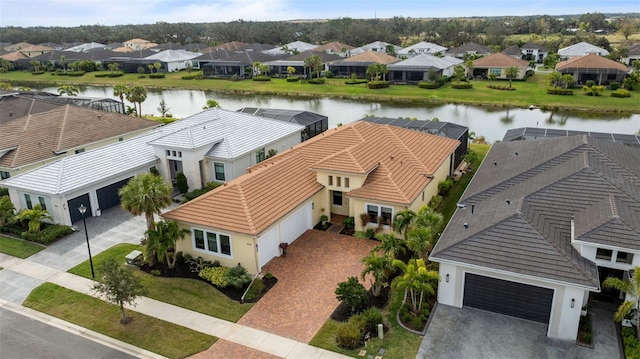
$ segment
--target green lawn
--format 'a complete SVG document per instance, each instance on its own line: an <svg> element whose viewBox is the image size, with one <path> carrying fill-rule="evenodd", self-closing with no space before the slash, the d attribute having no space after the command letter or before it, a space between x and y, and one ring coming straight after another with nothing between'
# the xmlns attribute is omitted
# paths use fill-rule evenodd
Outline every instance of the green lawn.
<svg viewBox="0 0 640 359"><path fill-rule="evenodd" d="M64 288L51 283L45 283L33 290L23 304L25 306L114 338L170 358L183 358L205 350L215 342L216 338L190 329L155 318L131 311L127 311L128 316L133 317L131 324L123 325L119 323L120 315L119 308L115 305L107 303L99 299Z"/></svg>
<svg viewBox="0 0 640 359"><path fill-rule="evenodd" d="M44 249L46 247L41 245L24 240L11 238L3 236L0 236L0 252L16 257L21 258L26 258Z"/></svg>
<svg viewBox="0 0 640 359"><path fill-rule="evenodd" d="M113 86L120 83L141 85L147 87L210 90L232 93L243 93L250 92L286 96L328 96L356 100L361 99L375 101L457 103L482 104L489 105L527 107L532 104L544 108L552 109L559 108L585 110L625 112L640 113L639 93L633 92L631 98L612 98L607 90L602 97L583 96L578 89L574 96L547 95L546 91L548 74L537 73L525 82L515 81L513 85L517 91L500 91L486 88L488 81L473 81L474 88L467 90L452 89L449 83L439 89L429 90L407 85L393 85L388 88L372 90L363 85L346 85L344 79L328 79L326 84L320 85L297 82L290 83L283 79L275 79L265 82L247 80L235 81L206 79L202 80L181 80L182 72L169 74L163 79L138 78L138 74L129 74L116 78L96 78L91 72L79 77L54 76L47 73L35 76L25 71L13 71L0 74L0 82L10 82L17 86L35 87L44 85L53 86L71 83L81 85ZM505 80L499 84L508 84Z"/></svg>
<svg viewBox="0 0 640 359"><path fill-rule="evenodd" d="M349 350L338 347L335 342L335 334L338 327L341 323L331 319L327 320L309 344L315 346L356 358L361 358L358 354L360 350L366 350L368 355L376 356L380 348L384 348L386 352L383 357L386 358L415 358L423 337L405 330L399 326L396 320L396 314L401 304L403 297L403 292L392 291L392 297L384 310L385 317L390 328L382 340L378 339L376 335L369 342L366 348L362 347L354 350Z"/></svg>
<svg viewBox="0 0 640 359"><path fill-rule="evenodd" d="M147 291L147 297L225 320L236 322L252 307L253 303L241 304L230 299L210 285L200 280L181 278L170 278L155 276L142 271L136 271L136 275L140 277ZM127 254L134 250L142 250L142 246L130 244L119 244L93 257L94 266L96 270L102 262L111 257L124 259ZM70 273L91 278L90 266L88 260L69 270Z"/></svg>

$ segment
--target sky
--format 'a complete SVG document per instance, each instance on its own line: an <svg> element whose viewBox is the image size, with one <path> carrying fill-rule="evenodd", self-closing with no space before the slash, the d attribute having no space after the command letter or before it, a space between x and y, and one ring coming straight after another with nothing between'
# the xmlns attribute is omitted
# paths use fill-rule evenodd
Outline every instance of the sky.
<svg viewBox="0 0 640 359"><path fill-rule="evenodd" d="M373 18L390 18L396 16L416 18L431 17L503 16L580 14L597 12L604 13L619 13L640 12L640 0L535 0L531 1L505 0L462 0L448 1L426 0L208 0L0 0L0 26L17 26L22 27L45 26L114 25L190 22L227 22L242 19L246 21L272 21L302 19Z"/></svg>

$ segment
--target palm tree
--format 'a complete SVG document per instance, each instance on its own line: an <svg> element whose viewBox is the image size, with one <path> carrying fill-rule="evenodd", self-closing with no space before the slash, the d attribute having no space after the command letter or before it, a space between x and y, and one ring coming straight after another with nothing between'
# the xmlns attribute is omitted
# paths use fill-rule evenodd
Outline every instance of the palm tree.
<svg viewBox="0 0 640 359"><path fill-rule="evenodd" d="M13 64L11 61L1 58L0 59L0 69L3 71L0 71L1 72L7 72L13 68Z"/></svg>
<svg viewBox="0 0 640 359"><path fill-rule="evenodd" d="M370 279L372 291L372 294L376 297L380 295L382 288L387 287L388 285L388 276L393 267L392 264L392 257L386 253L380 257L376 251L372 251L368 256L362 258L362 262L365 266L365 267L361 274L362 281L363 279L364 281L367 274L371 274L372 278Z"/></svg>
<svg viewBox="0 0 640 359"><path fill-rule="evenodd" d="M0 196L0 227L4 226L8 222L10 221L14 214L15 207L11 201L9 196Z"/></svg>
<svg viewBox="0 0 640 359"><path fill-rule="evenodd" d="M322 59L319 55L314 55L309 57L304 60L304 64L305 66L310 68L311 78L313 78L313 75L314 69L316 73L317 72L319 78L322 65Z"/></svg>
<svg viewBox="0 0 640 359"><path fill-rule="evenodd" d="M135 86L130 88L128 92L126 93L126 97L128 101L138 105L138 117L142 117L141 103L145 101L147 96L147 90L142 86Z"/></svg>
<svg viewBox="0 0 640 359"><path fill-rule="evenodd" d="M421 226L428 227L432 228L434 230L438 230L442 224L443 220L443 216L441 214L434 211L426 205L421 207L416 216L415 221L417 226Z"/></svg>
<svg viewBox="0 0 640 359"><path fill-rule="evenodd" d="M160 176L149 173L144 173L134 177L124 186L118 191L121 199L121 206L136 216L144 214L146 218L147 226L147 230L155 230L155 225L154 214L159 214L161 210L171 204L171 186L164 181Z"/></svg>
<svg viewBox="0 0 640 359"><path fill-rule="evenodd" d="M260 69L262 68L262 64L260 62L256 61L252 64L253 72L253 76L256 76L260 75Z"/></svg>
<svg viewBox="0 0 640 359"><path fill-rule="evenodd" d="M216 100L210 99L208 100L207 101L206 106L203 107L203 111L204 110L212 108L220 108L220 107L219 103Z"/></svg>
<svg viewBox="0 0 640 359"><path fill-rule="evenodd" d="M420 259L410 259L407 265L403 261L397 260L393 260L393 265L403 271L403 274L395 279L392 285L399 290L404 290L404 294L403 305L409 299L410 309L413 314L418 315L422 314L422 305L426 295L433 296L435 293L433 286L439 279L439 275L437 271L428 271L424 261L421 257Z"/></svg>
<svg viewBox="0 0 640 359"><path fill-rule="evenodd" d="M456 79L456 84L459 84L461 79L465 76L465 68L461 65L456 65L454 68L454 76Z"/></svg>
<svg viewBox="0 0 640 359"><path fill-rule="evenodd" d="M40 204L36 204L32 209L24 209L17 214L17 219L21 221L28 221L28 232L39 232L41 225L43 219L52 219L47 210L43 209Z"/></svg>
<svg viewBox="0 0 640 359"><path fill-rule="evenodd" d="M153 64L148 64L147 66L149 69L151 74L153 74L153 72L154 68L155 68Z"/></svg>
<svg viewBox="0 0 640 359"><path fill-rule="evenodd" d="M79 89L76 87L72 85L64 84L66 85L60 85L58 88L58 93L61 95L65 94L69 96L77 96Z"/></svg>
<svg viewBox="0 0 640 359"><path fill-rule="evenodd" d="M163 65L159 62L155 62L154 64L153 62L153 67L155 68L157 73L158 73L162 66Z"/></svg>
<svg viewBox="0 0 640 359"><path fill-rule="evenodd" d="M432 227L418 226L410 229L407 234L405 242L408 249L412 251L417 258L427 258L428 254L433 247L434 230Z"/></svg>
<svg viewBox="0 0 640 359"><path fill-rule="evenodd" d="M66 57L65 55L61 55L60 59L60 63L62 67L64 72L66 72Z"/></svg>
<svg viewBox="0 0 640 359"><path fill-rule="evenodd" d="M129 86L125 84L115 84L113 90L113 96L114 96L118 97L121 101L124 110L124 99L126 95L129 91Z"/></svg>
<svg viewBox="0 0 640 359"><path fill-rule="evenodd" d="M177 258L177 252L175 249L177 241L183 239L190 231L180 227L177 222L169 220L170 221L161 221L155 224L155 229L146 231L145 257L151 266L155 265L157 260L166 261L168 268L173 269L175 266Z"/></svg>
<svg viewBox="0 0 640 359"><path fill-rule="evenodd" d="M512 81L513 79L518 77L519 71L518 67L512 66L505 70L505 75L509 80L509 88L513 87L512 86Z"/></svg>
<svg viewBox="0 0 640 359"><path fill-rule="evenodd" d="M34 68L34 72L38 72L41 64L41 62L37 60L31 60L30 62L31 64Z"/></svg>
<svg viewBox="0 0 640 359"><path fill-rule="evenodd" d="M568 74L564 74L563 76L562 74L560 81L562 82L564 90L565 89L566 89L571 85L573 84L574 80L572 75Z"/></svg>
<svg viewBox="0 0 640 359"><path fill-rule="evenodd" d="M396 233L402 234L404 238L407 238L407 233L414 220L417 214L413 211L407 209L400 212L396 213L393 220L393 228Z"/></svg>
<svg viewBox="0 0 640 359"><path fill-rule="evenodd" d="M613 288L626 294L626 299L618 308L614 316L614 320L620 322L628 315L632 313L635 317L636 325L640 322L640 307L639 303L640 297L640 267L635 266L632 277L625 280L613 277L609 277L604 280L603 286ZM636 330L637 339L640 339L640 330Z"/></svg>
<svg viewBox="0 0 640 359"><path fill-rule="evenodd" d="M382 251L386 254L391 254L394 258L398 258L398 255L403 254L407 251L406 250L401 240L396 237L393 233L388 233L384 234L379 234L375 236L381 243L372 250L377 251Z"/></svg>
<svg viewBox="0 0 640 359"><path fill-rule="evenodd" d="M383 81L386 81L386 75L389 71L389 70L386 64L380 64L378 68L380 73L382 74L382 77Z"/></svg>
<svg viewBox="0 0 640 359"><path fill-rule="evenodd" d="M466 68L467 72L467 78L471 78L473 74L473 60L469 59L467 59L464 63L464 67Z"/></svg>
<svg viewBox="0 0 640 359"><path fill-rule="evenodd" d="M108 68L111 72L118 71L120 64L116 62L112 62L114 63L109 63L107 66Z"/></svg>

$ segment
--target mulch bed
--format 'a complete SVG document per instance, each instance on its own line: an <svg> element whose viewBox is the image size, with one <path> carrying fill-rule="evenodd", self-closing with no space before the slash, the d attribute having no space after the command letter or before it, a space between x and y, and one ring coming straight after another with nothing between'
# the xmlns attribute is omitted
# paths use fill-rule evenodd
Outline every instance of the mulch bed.
<svg viewBox="0 0 640 359"><path fill-rule="evenodd" d="M313 228L313 229L318 230L326 231L330 226L331 228L332 223L328 222L323 226L321 222L318 222Z"/></svg>
<svg viewBox="0 0 640 359"><path fill-rule="evenodd" d="M365 310L372 307L376 307L382 309L387 303L390 297L391 289L388 287L382 289L381 293L378 297L374 297L371 290L368 291L369 299L368 307L362 309ZM346 322L354 313L351 312L351 308L345 302L341 302L331 315L330 318L337 321Z"/></svg>
<svg viewBox="0 0 640 359"><path fill-rule="evenodd" d="M178 261L174 269L169 269L166 265L159 263L153 266L150 266L146 263L139 267L141 270L151 274L152 270L160 270L160 277L184 278L197 279L210 285L231 299L237 301L241 300L242 296L250 285L249 283L240 288L229 286L224 288L220 288L214 285L210 282L198 276L198 273L191 271L188 264L182 261ZM263 292L255 299L255 303L270 290L277 282L277 278L273 277L267 278L263 276L262 280L264 287Z"/></svg>

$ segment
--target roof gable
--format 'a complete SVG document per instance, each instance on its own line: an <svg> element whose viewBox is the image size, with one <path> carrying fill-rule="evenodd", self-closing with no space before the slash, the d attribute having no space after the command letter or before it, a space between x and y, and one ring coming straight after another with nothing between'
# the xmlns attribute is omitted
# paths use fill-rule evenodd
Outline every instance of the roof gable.
<svg viewBox="0 0 640 359"><path fill-rule="evenodd" d="M616 61L594 54L590 54L582 56L574 57L564 61L560 62L556 65L556 70L560 70L572 68L590 68L609 69L613 69L624 72L628 72L627 66Z"/></svg>
<svg viewBox="0 0 640 359"><path fill-rule="evenodd" d="M473 67L488 67L492 66L499 67L509 67L513 66L521 68L526 68L529 64L526 60L517 59L504 53L496 53L481 58L473 61Z"/></svg>

